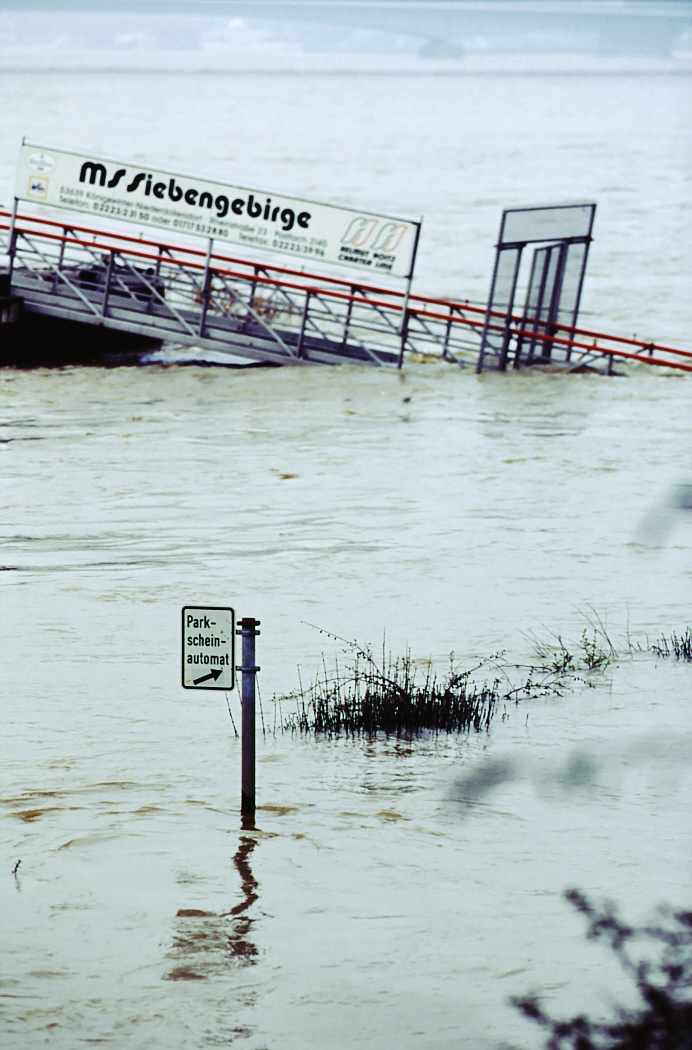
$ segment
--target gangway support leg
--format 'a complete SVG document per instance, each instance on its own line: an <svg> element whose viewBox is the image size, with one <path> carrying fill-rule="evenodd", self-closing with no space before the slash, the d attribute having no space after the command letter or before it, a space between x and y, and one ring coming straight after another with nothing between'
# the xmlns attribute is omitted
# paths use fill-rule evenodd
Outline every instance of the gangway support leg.
<svg viewBox="0 0 692 1050"><path fill-rule="evenodd" d="M10 223L8 243L9 269L8 270L10 285L11 285L16 249L17 234L16 225L19 199L15 197L13 207Z"/></svg>
<svg viewBox="0 0 692 1050"><path fill-rule="evenodd" d="M114 266L115 262L114 257L114 253L110 251L108 258L104 286L101 314L103 318L106 318L108 311L108 304L110 293Z"/></svg>
<svg viewBox="0 0 692 1050"><path fill-rule="evenodd" d="M397 368L400 370L403 365L403 361L408 334L409 312L406 307L401 326L401 337L399 353L397 364Z"/></svg>
<svg viewBox="0 0 692 1050"><path fill-rule="evenodd" d="M300 332L297 347L297 356L300 358L304 357L304 352L303 352L306 327L309 311L311 292L307 289L306 294L304 307L302 315Z"/></svg>
<svg viewBox="0 0 692 1050"><path fill-rule="evenodd" d="M52 285L52 292L55 294L58 288L60 280L60 276L64 261L65 247L66 239L68 235L69 227L63 225L62 230L62 235Z"/></svg>
<svg viewBox="0 0 692 1050"><path fill-rule="evenodd" d="M213 245L213 238L209 238L205 266L202 288L202 299L198 334L200 338L204 338L205 334L206 317L210 295L211 283L211 276L210 267Z"/></svg>
<svg viewBox="0 0 692 1050"><path fill-rule="evenodd" d="M348 302L344 326L343 335L341 343L342 348L346 347L347 343L352 313L353 303L353 298L356 293L357 289L353 284L350 288L350 296Z"/></svg>

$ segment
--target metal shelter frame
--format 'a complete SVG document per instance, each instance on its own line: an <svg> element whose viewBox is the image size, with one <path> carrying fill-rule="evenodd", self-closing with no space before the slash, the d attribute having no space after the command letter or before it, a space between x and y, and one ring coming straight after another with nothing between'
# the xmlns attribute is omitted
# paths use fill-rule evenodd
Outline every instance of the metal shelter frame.
<svg viewBox="0 0 692 1050"><path fill-rule="evenodd" d="M514 368L526 363L552 358L553 346L560 346L551 337L566 333L569 340L574 338L596 208L592 201L551 205L537 205L506 208L502 214L486 315L476 369L480 374L488 357L494 357L498 370L506 370L512 349ZM513 315L523 254L528 244L544 245L534 250L526 298L521 319ZM571 346L566 346L563 360L571 362Z"/></svg>

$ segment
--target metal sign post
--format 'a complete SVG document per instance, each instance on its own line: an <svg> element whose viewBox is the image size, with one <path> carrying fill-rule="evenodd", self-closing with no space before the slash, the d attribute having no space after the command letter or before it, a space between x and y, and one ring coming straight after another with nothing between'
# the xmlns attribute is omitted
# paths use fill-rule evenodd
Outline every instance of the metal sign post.
<svg viewBox="0 0 692 1050"><path fill-rule="evenodd" d="M255 813L255 677L260 668L255 663L255 638L260 632L256 629L261 622L251 617L246 617L239 621L239 626L236 633L242 637L242 665L237 668L242 674L242 684L241 697L242 713L241 802L241 818L245 824L253 825Z"/></svg>
<svg viewBox="0 0 692 1050"><path fill-rule="evenodd" d="M234 686L236 670L242 674L241 698L242 715L241 732L241 816L243 826L254 827L255 805L255 691L256 673L261 669L255 663L255 640L260 622L251 617L241 618L236 631L234 610L229 607L210 607L188 606L182 608L182 686L189 689L231 690ZM242 637L242 665L235 666L235 634Z"/></svg>

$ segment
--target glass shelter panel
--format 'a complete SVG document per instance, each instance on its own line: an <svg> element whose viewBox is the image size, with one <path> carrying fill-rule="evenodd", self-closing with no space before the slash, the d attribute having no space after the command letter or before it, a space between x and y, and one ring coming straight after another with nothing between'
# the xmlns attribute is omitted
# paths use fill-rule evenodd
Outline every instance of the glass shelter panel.
<svg viewBox="0 0 692 1050"><path fill-rule="evenodd" d="M559 307L563 271L567 247L563 242L537 249L534 253L531 274L522 323L523 333L533 332L542 335L552 335L555 331L554 326ZM523 350L531 361L535 357L550 357L552 349L550 341L530 338L527 334L519 334L515 354L515 368L519 364Z"/></svg>
<svg viewBox="0 0 692 1050"><path fill-rule="evenodd" d="M576 314L578 309L583 278L583 273L588 245L584 243L578 243L569 245L562 281L561 295L557 319L558 323L571 327L576 324Z"/></svg>
<svg viewBox="0 0 692 1050"><path fill-rule="evenodd" d="M481 371L485 354L496 355L500 361L506 361L509 343L508 317L512 310L522 252L521 246L497 250L495 265L477 365L477 371ZM496 312L501 313L501 317L494 316Z"/></svg>
<svg viewBox="0 0 692 1050"><path fill-rule="evenodd" d="M500 253L497 262L494 285L492 291L492 309L504 310L511 310L513 303L521 250L517 248L511 248Z"/></svg>

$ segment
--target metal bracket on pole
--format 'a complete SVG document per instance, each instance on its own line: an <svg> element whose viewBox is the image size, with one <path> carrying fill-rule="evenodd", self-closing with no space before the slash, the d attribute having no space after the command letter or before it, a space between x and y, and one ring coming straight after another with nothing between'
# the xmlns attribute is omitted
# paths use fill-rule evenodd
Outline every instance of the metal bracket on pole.
<svg viewBox="0 0 692 1050"><path fill-rule="evenodd" d="M253 827L255 813L255 676L260 669L255 662L255 637L261 633L256 629L261 623L250 616L240 619L236 634L242 636L242 664L235 669L242 673L241 700L242 715L241 732L241 769L241 819L244 826Z"/></svg>

